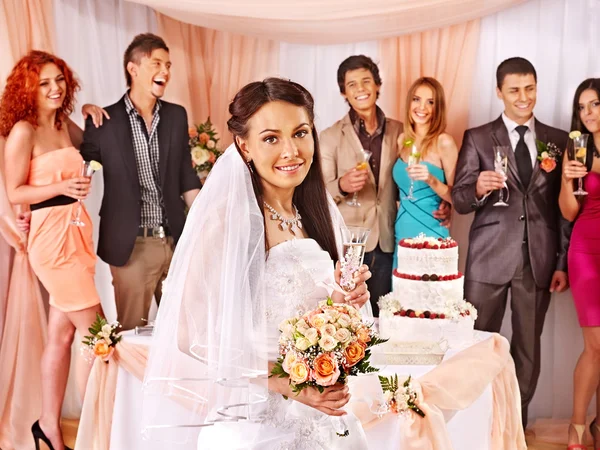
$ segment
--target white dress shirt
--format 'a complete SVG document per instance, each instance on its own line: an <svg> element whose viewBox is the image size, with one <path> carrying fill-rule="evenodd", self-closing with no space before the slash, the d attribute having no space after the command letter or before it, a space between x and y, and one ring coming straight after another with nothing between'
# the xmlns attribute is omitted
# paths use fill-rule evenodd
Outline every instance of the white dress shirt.
<svg viewBox="0 0 600 450"><path fill-rule="evenodd" d="M524 139L529 151L531 159L532 167L534 167L537 159L537 151L535 131L535 119L533 115L527 122L522 125L529 127L525 134ZM502 119L507 129L513 151L513 153L520 138L520 136L516 128L519 124L508 118L504 112L502 114Z"/></svg>

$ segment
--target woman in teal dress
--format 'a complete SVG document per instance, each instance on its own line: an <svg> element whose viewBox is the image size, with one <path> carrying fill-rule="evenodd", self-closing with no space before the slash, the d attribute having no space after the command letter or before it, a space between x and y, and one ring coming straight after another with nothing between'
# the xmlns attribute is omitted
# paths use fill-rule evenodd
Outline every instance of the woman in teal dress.
<svg viewBox="0 0 600 450"><path fill-rule="evenodd" d="M433 215L443 201L451 203L451 187L454 181L458 150L453 138L445 132L446 124L446 108L443 88L437 80L429 77L423 77L415 81L408 92L406 106L405 129L398 139L398 158L393 168L393 179L398 187L400 204L395 223L395 238L397 243L404 238L413 238L424 232L425 236L447 238L450 231ZM419 163L409 165L410 157L416 150ZM397 267L396 248L393 268ZM412 191L412 199L407 198L411 191L411 180L413 184Z"/></svg>

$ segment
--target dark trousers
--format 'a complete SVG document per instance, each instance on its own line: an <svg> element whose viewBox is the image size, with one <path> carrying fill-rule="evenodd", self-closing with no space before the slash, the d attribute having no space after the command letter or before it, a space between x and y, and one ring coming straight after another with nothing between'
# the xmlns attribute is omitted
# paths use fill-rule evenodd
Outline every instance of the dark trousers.
<svg viewBox="0 0 600 450"><path fill-rule="evenodd" d="M382 251L378 245L373 251L366 252L364 258L364 264L368 265L372 275L371 279L366 282L370 293L370 300L372 307L374 316L378 318L379 312L378 301L380 297L390 293L392 289L392 277L393 253L387 253Z"/></svg>
<svg viewBox="0 0 600 450"><path fill-rule="evenodd" d="M491 332L499 332L501 327L506 307L509 288L511 292L512 329L511 352L514 362L521 395L522 418L525 429L528 417L527 410L535 392L540 372L540 340L546 313L548 309L551 295L548 288L543 289L536 286L533 275L526 243L514 276L508 284L498 285L465 280L465 298L474 305L478 312L478 318L475 324L476 329Z"/></svg>

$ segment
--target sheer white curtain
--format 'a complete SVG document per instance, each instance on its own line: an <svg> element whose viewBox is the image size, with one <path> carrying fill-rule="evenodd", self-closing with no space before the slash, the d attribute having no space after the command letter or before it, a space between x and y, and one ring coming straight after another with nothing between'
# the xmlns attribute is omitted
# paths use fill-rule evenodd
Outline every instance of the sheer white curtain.
<svg viewBox="0 0 600 450"><path fill-rule="evenodd" d="M135 35L142 32L157 32L155 14L150 8L121 0L54 0L54 16L56 27L56 53L65 60L76 73L81 83L82 88L78 95L78 103L72 119L83 128L83 120L80 112L82 104L89 103L106 106L115 102L122 96L126 88L122 59L125 49ZM96 285L100 295L104 312L111 321L116 318L112 280L108 266L99 259L96 268ZM99 216L98 214L103 193L103 183L101 175L94 178L92 192L86 203L93 221L94 233L94 242L98 243ZM81 407L75 384L70 381L63 407L63 417L78 417ZM77 340L73 347L73 354L78 353L79 345ZM70 380L74 380L72 371Z"/></svg>
<svg viewBox="0 0 600 450"><path fill-rule="evenodd" d="M318 132L330 126L348 112L348 105L340 94L339 88L337 84L337 68L343 60L352 55L363 54L372 58L375 62L379 64L379 41L370 41L358 43L341 45L309 45L280 43L280 52L279 75L292 80L301 84L309 90L315 99L315 106L316 124ZM381 95L385 95L385 80L383 80Z"/></svg>
<svg viewBox="0 0 600 450"><path fill-rule="evenodd" d="M473 86L470 114L470 127L477 126L498 118L504 107L495 95L495 73L497 65L506 58L520 56L529 59L535 67L538 75L538 90L535 114L542 122L569 131L573 95L578 84L587 77L600 77L600 59L598 55L600 31L596 25L600 19L600 0L531 0L523 4L482 19L479 49ZM554 294L542 338L542 371L536 394L530 409L530 424L537 417L565 418L570 416L572 403L572 373L582 347L581 333L576 317L571 295L569 291L562 294ZM454 230L461 243L461 253L465 255L469 220L460 220L455 225ZM505 319L504 334L511 334L510 323Z"/></svg>

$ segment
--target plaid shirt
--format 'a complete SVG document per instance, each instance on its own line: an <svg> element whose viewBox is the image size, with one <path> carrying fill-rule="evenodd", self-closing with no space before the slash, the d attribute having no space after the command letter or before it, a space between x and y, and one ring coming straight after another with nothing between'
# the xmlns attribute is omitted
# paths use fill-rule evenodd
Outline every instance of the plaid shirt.
<svg viewBox="0 0 600 450"><path fill-rule="evenodd" d="M126 112L129 117L133 140L133 144L142 199L141 212L141 227L155 227L165 224L163 219L166 217L160 184L159 163L158 125L160 118L161 103L158 99L153 112L151 128L149 133L143 117L138 113L128 94L125 97Z"/></svg>

